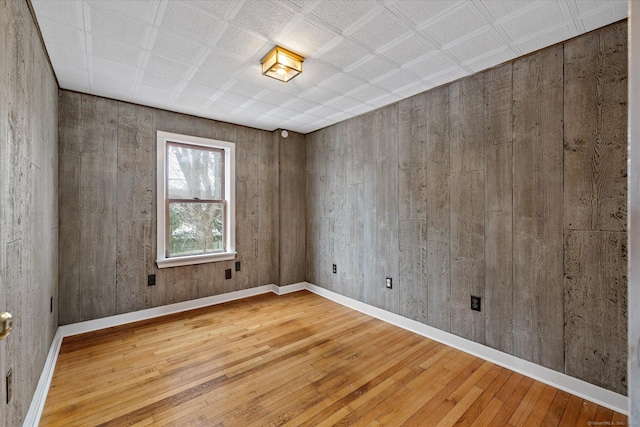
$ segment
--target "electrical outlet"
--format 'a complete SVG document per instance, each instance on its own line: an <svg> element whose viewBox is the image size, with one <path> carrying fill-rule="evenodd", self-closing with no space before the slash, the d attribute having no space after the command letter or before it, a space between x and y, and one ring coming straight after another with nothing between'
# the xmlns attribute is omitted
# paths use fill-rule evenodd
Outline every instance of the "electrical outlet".
<svg viewBox="0 0 640 427"><path fill-rule="evenodd" d="M10 368L7 373L6 376L6 403L9 404L12 396L12 369Z"/></svg>
<svg viewBox="0 0 640 427"><path fill-rule="evenodd" d="M481 310L481 297L471 296L471 310L478 311L480 312Z"/></svg>
<svg viewBox="0 0 640 427"><path fill-rule="evenodd" d="M337 265L335 264L333 264L333 273L336 274L337 272Z"/></svg>
<svg viewBox="0 0 640 427"><path fill-rule="evenodd" d="M231 279L232 277L232 270L230 269L226 269L225 272L225 279Z"/></svg>
<svg viewBox="0 0 640 427"><path fill-rule="evenodd" d="M238 261L236 262L235 263L235 270L236 272L241 271L241 263L242 262Z"/></svg>
<svg viewBox="0 0 640 427"><path fill-rule="evenodd" d="M155 286L156 282L156 275L154 274L150 274L152 275L148 275L148 286Z"/></svg>
<svg viewBox="0 0 640 427"><path fill-rule="evenodd" d="M392 289L392 278L387 277L386 280L386 288L391 289Z"/></svg>

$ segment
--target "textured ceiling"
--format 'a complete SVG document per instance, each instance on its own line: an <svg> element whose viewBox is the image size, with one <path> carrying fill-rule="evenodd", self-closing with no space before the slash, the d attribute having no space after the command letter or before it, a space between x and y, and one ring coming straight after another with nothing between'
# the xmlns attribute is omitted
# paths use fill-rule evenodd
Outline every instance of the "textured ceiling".
<svg viewBox="0 0 640 427"><path fill-rule="evenodd" d="M57 77L62 88L268 130L280 128L307 133L614 22L627 17L627 0L557 0L527 1L505 0L394 1L218 0L31 0ZM302 74L286 84L260 75L260 60L276 43L306 57Z"/></svg>

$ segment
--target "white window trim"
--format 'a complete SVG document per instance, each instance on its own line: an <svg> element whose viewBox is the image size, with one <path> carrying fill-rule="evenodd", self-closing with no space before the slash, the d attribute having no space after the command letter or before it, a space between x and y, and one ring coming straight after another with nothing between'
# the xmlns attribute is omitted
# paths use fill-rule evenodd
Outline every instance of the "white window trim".
<svg viewBox="0 0 640 427"><path fill-rule="evenodd" d="M197 137L178 134L161 131L157 131L157 245L157 256L156 263L159 268L172 267L230 260L234 259L236 255L235 244L235 144L230 142ZM225 233L226 237L225 247L227 251L218 253L173 257L166 258L165 237L165 219L166 177L166 142L174 142L207 147L214 147L224 149L225 155L225 198L228 208Z"/></svg>

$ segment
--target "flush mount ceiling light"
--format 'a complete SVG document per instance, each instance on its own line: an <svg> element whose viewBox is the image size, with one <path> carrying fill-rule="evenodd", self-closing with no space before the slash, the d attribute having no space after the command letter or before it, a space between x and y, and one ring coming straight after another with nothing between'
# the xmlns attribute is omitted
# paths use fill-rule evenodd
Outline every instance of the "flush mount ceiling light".
<svg viewBox="0 0 640 427"><path fill-rule="evenodd" d="M266 76L274 78L284 82L287 82L302 72L302 65L304 58L279 46L275 46L261 61L262 67L262 74Z"/></svg>

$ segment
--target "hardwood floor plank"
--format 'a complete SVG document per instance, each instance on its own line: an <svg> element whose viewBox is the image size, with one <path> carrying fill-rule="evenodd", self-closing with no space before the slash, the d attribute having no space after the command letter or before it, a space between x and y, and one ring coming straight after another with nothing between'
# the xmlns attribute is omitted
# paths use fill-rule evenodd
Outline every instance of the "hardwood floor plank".
<svg viewBox="0 0 640 427"><path fill-rule="evenodd" d="M63 342L41 420L41 426L242 426L392 426L396 425L435 426L540 425L549 426L585 424L589 421L626 422L626 417L450 347L399 328L307 292L298 292L282 296L264 295L66 338Z"/></svg>

